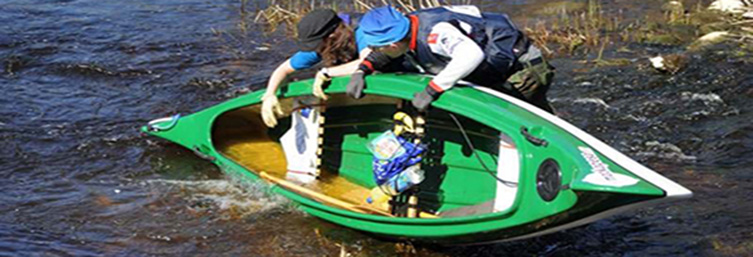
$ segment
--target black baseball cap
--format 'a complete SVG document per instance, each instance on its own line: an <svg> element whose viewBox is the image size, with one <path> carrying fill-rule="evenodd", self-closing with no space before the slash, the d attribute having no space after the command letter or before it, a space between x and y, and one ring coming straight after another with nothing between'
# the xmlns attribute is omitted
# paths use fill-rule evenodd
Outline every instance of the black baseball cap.
<svg viewBox="0 0 753 257"><path fill-rule="evenodd" d="M322 40L333 32L342 21L333 10L327 9L318 9L310 12L299 21L297 25L298 31L298 45L301 50L306 51L313 51L321 44Z"/></svg>

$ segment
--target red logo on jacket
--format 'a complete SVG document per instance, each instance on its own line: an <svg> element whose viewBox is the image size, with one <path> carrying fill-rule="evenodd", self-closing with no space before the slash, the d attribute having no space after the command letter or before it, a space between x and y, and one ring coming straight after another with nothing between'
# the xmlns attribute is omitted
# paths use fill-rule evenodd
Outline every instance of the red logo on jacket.
<svg viewBox="0 0 753 257"><path fill-rule="evenodd" d="M434 33L430 33L432 34L429 34L427 42L430 44L435 44L437 42L438 34Z"/></svg>

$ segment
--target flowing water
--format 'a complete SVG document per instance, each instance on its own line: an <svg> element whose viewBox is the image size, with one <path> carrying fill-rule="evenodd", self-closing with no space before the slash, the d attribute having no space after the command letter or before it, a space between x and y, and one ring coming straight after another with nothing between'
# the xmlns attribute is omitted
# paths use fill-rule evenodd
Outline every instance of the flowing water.
<svg viewBox="0 0 753 257"><path fill-rule="evenodd" d="M409 244L383 241L306 216L284 199L268 194L263 186L232 181L209 164L176 145L140 134L138 128L152 119L178 113L192 113L253 89L262 88L275 65L294 51L294 44L280 33L264 36L252 21L257 3L249 3L242 12L239 1L165 0L161 1L61 0L5 0L0 3L0 159L0 256L174 255L327 256L382 256L405 255L442 256L533 255L582 256L753 255L753 104L753 65L749 54L732 54L731 44L687 54L687 66L676 74L659 73L647 67L646 57L661 53L677 53L683 48L635 43L619 54L633 61L629 65L597 68L580 63L578 58L553 60L559 71L550 95L558 115L660 173L694 191L694 198L630 212L574 229L527 240L473 247L414 246ZM535 10L542 1L511 1L499 6L485 4L486 9L521 10L512 17L521 21L525 10ZM652 5L620 3L638 13Z"/></svg>

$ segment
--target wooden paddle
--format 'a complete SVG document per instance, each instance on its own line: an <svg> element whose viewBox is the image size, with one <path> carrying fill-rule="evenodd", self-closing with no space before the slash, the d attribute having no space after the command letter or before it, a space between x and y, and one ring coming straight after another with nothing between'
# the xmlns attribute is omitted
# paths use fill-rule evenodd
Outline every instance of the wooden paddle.
<svg viewBox="0 0 753 257"><path fill-rule="evenodd" d="M357 205L340 200L323 194L288 181L286 180L271 176L265 172L261 172L260 177L283 188L294 192L324 204L344 209L355 212L361 213L376 214L391 217L395 217L388 212L371 207L372 206Z"/></svg>

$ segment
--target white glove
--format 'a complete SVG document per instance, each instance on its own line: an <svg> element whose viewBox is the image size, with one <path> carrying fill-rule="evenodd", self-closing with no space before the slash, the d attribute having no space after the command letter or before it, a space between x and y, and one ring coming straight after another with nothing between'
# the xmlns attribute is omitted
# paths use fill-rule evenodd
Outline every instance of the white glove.
<svg viewBox="0 0 753 257"><path fill-rule="evenodd" d="M312 94L317 97L323 100L327 100L328 99L327 95L324 94L322 86L323 86L325 82L329 82L331 79L329 75L327 74L328 72L327 68L323 68L317 72L315 76L315 78L312 89Z"/></svg>
<svg viewBox="0 0 753 257"><path fill-rule="evenodd" d="M277 97L273 94L265 94L262 98L262 103L261 112L262 118L264 122L267 126L271 128L277 126L277 121L275 113L282 117L283 113Z"/></svg>

